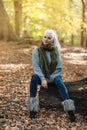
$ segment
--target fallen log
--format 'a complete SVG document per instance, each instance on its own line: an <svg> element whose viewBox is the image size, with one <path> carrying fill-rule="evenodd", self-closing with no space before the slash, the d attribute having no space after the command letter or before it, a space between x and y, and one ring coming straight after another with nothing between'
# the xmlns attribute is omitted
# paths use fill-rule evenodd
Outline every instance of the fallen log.
<svg viewBox="0 0 87 130"><path fill-rule="evenodd" d="M68 88L68 86L75 86L80 85L78 86L85 85L87 84L87 78L83 78L83 79L75 81L65 82L64 82Z"/></svg>
<svg viewBox="0 0 87 130"><path fill-rule="evenodd" d="M80 109L79 110L81 109L87 111L87 78L84 78L84 79L76 81L70 82L64 82L66 85L69 91L70 97L70 98L74 100L75 102L76 109ZM59 93L57 88L53 86L55 85L53 83L49 83L51 84L48 84L48 88L46 89L45 90L42 86L39 92L39 95L40 107L51 108L62 108L61 102L62 100Z"/></svg>

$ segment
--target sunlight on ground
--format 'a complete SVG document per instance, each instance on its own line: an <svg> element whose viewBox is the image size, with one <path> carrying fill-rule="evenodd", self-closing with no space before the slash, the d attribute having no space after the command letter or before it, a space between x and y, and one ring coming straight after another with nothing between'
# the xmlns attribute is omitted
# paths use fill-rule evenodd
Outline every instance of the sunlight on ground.
<svg viewBox="0 0 87 130"><path fill-rule="evenodd" d="M83 60L85 61L78 60L76 59L75 61L75 59L71 61L67 61L70 63L76 65L77 64L78 65L82 65L87 66L87 61Z"/></svg>
<svg viewBox="0 0 87 130"><path fill-rule="evenodd" d="M66 53L64 56L67 58L80 59L84 59L85 56L86 58L87 54L85 53Z"/></svg>
<svg viewBox="0 0 87 130"><path fill-rule="evenodd" d="M13 70L26 69L24 68L30 65L28 64L0 64L0 69L3 70Z"/></svg>
<svg viewBox="0 0 87 130"><path fill-rule="evenodd" d="M64 58L67 58L69 63L81 65L87 65L87 54L85 53L66 53L65 55L64 53ZM71 59L71 60L70 61L70 59Z"/></svg>
<svg viewBox="0 0 87 130"><path fill-rule="evenodd" d="M0 68L3 69L17 69L24 68L28 66L28 64L0 64Z"/></svg>

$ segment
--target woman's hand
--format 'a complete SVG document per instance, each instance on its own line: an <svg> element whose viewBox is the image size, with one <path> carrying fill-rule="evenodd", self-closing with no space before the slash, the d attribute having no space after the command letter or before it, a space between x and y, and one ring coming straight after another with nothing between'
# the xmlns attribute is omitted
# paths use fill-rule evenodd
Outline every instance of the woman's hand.
<svg viewBox="0 0 87 130"><path fill-rule="evenodd" d="M41 83L42 87L47 88L48 86L47 87L47 82L45 78L44 81L43 79Z"/></svg>

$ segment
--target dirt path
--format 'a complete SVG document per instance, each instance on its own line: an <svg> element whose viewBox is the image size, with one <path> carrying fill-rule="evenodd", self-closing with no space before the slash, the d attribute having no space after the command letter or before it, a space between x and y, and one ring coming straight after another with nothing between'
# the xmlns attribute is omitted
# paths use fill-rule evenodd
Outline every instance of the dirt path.
<svg viewBox="0 0 87 130"><path fill-rule="evenodd" d="M76 113L77 118L77 122L75 123L71 123L69 122L67 114L63 112L58 112L60 111L42 109L38 115L38 118L33 120L30 119L28 113L26 105L26 100L28 99L29 93L29 84L31 76L33 72L33 70L31 62L31 58L32 50L35 46L35 45L32 46L28 44L24 44L8 43L0 42L0 117L0 130L27 130L86 130L87 128L87 122L86 118L79 114L81 113ZM81 48L74 48L67 47L69 48L63 48L61 54L62 54L63 62L63 71L62 75L64 80L66 81L82 79L82 78L87 77L87 51Z"/></svg>

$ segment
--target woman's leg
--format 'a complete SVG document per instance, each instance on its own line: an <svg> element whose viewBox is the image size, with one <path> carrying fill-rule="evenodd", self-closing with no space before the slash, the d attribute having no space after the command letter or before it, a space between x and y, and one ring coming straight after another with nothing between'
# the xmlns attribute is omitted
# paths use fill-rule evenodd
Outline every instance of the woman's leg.
<svg viewBox="0 0 87 130"><path fill-rule="evenodd" d="M37 92L37 88L38 84L41 84L41 81L38 75L35 74L33 75L32 76L30 84L30 97L27 102L27 105L30 112L30 118L35 118L36 113L39 111L39 101L36 97Z"/></svg>
<svg viewBox="0 0 87 130"><path fill-rule="evenodd" d="M61 77L62 76L57 76L54 80L54 82L58 88L61 96L63 100L69 99L69 96L68 91Z"/></svg>
<svg viewBox="0 0 87 130"><path fill-rule="evenodd" d="M38 75L35 74L33 75L32 76L30 84L30 97L36 97L37 92L37 88L38 84L41 84L41 81Z"/></svg>
<svg viewBox="0 0 87 130"><path fill-rule="evenodd" d="M69 98L68 90L67 89L64 83L63 82L62 78L60 77L62 76L57 76L54 80L54 82L57 86L59 90L61 96L63 100L62 104L64 108L64 111L67 112L68 112L70 120L73 121L75 121L76 118L74 114L75 109L74 102L74 101Z"/></svg>

